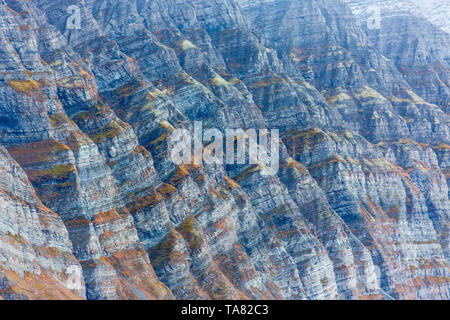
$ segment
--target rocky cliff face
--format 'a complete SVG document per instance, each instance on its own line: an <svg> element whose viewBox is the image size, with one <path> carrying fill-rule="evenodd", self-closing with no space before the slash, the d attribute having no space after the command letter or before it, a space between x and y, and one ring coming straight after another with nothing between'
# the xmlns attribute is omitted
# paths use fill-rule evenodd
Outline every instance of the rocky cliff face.
<svg viewBox="0 0 450 320"><path fill-rule="evenodd" d="M1 248L0 257L0 293L3 299L80 299L85 298L84 284L81 275L81 266L72 253L73 248L67 231L59 215L44 206L37 196L25 173L6 151L3 147L0 147L0 170L2 178L0 185L1 231L0 244ZM81 284L78 288L74 287L77 283Z"/></svg>
<svg viewBox="0 0 450 320"><path fill-rule="evenodd" d="M46 298L138 299L450 299L448 166L449 144L449 34L409 11L399 13L384 5L380 30L370 30L361 22L369 2L348 0L163 0L112 0L68 1L32 0L28 1L0 0L0 195L0 297L5 299ZM193 121L202 121L204 128L280 129L280 169L275 177L262 175L260 165L211 165L195 162L178 166L171 161L169 135L177 129L193 130ZM80 8L81 29L67 29L67 7L76 4ZM71 267L80 269L77 290L68 284L66 270Z"/></svg>

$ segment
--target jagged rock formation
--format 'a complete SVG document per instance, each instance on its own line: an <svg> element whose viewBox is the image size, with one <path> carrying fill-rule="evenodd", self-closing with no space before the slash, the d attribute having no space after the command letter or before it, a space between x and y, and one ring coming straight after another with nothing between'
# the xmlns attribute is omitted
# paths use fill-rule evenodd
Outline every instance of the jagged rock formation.
<svg viewBox="0 0 450 320"><path fill-rule="evenodd" d="M0 253L0 297L5 299L42 298L146 299L450 299L448 170L449 164L449 34L408 10L397 14L388 4L382 12L384 21L379 30L368 30L361 21L369 1L337 0L87 0L83 2L39 0L20 1L0 0L0 145ZM192 132L194 121L202 121L205 128L279 129L281 138L280 170L276 176L263 176L259 165L208 165L199 163L177 166L171 161L169 135L180 127ZM81 290L69 290L64 272L71 264L82 269ZM81 29L67 29L67 8L74 4L80 5Z"/></svg>

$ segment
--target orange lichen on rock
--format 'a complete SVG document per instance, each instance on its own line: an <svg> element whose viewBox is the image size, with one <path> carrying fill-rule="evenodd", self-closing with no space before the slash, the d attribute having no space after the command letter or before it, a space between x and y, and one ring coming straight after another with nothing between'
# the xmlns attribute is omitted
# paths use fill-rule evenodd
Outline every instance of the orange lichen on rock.
<svg viewBox="0 0 450 320"><path fill-rule="evenodd" d="M140 248L116 252L108 257L102 257L103 261L118 271L119 280L118 291L119 299L172 299L173 297L169 289L162 283L158 280L148 259L144 250Z"/></svg>
<svg viewBox="0 0 450 320"><path fill-rule="evenodd" d="M176 249L176 243L183 237L174 228L161 242L152 248L148 251L151 262L154 267L157 268L161 267L167 263L175 263L182 260L186 258L184 254Z"/></svg>
<svg viewBox="0 0 450 320"><path fill-rule="evenodd" d="M110 210L105 212L101 212L95 215L94 214L93 221L96 225L99 225L112 222L120 219L120 217L116 209L114 209L114 208Z"/></svg>
<svg viewBox="0 0 450 320"><path fill-rule="evenodd" d="M8 152L23 166L42 163L47 162L51 162L56 154L63 152L67 152L71 149L66 145L52 139L37 142L8 147Z"/></svg>
<svg viewBox="0 0 450 320"><path fill-rule="evenodd" d="M211 195L217 198L226 199L227 197L226 195L214 188L209 188L208 190Z"/></svg>
<svg viewBox="0 0 450 320"><path fill-rule="evenodd" d="M16 92L30 94L39 90L40 90L40 86L38 82L34 80L15 80L9 79L8 81L8 85L13 88Z"/></svg>
<svg viewBox="0 0 450 320"><path fill-rule="evenodd" d="M303 174L308 174L308 172L306 168L301 164L295 160L291 158L289 158L286 160L286 164L288 168L295 169L298 173Z"/></svg>
<svg viewBox="0 0 450 320"><path fill-rule="evenodd" d="M203 242L203 237L202 239L201 233L197 227L196 224L197 223L195 219L192 215L189 215L182 223L177 229L186 241L188 245L191 249L199 249Z"/></svg>
<svg viewBox="0 0 450 320"><path fill-rule="evenodd" d="M177 185L179 183L186 177L190 175L189 173L183 165L180 165L175 172L168 182L173 185Z"/></svg>
<svg viewBox="0 0 450 320"><path fill-rule="evenodd" d="M224 176L225 185L227 189L240 189L240 185L235 181L227 176Z"/></svg>
<svg viewBox="0 0 450 320"><path fill-rule="evenodd" d="M164 200L164 198L160 193L155 191L149 195L147 195L135 198L131 201L130 201L128 205L128 210L129 208L130 212L135 212L140 210L144 208L151 208L160 203Z"/></svg>
<svg viewBox="0 0 450 320"><path fill-rule="evenodd" d="M175 192L177 189L173 186L169 184L165 183L162 184L164 185L162 185L157 189L160 194L165 197L166 197Z"/></svg>
<svg viewBox="0 0 450 320"><path fill-rule="evenodd" d="M71 163L66 165L58 165L54 167L48 169L40 170L26 170L31 182L44 182L48 180L64 180L68 179L70 175L75 169Z"/></svg>
<svg viewBox="0 0 450 320"><path fill-rule="evenodd" d="M72 219L65 222L66 227L69 228L73 228L85 226L90 224L92 222L86 218L82 217L78 217L73 219Z"/></svg>
<svg viewBox="0 0 450 320"><path fill-rule="evenodd" d="M119 135L123 130L123 128L117 123L113 121L98 131L94 133L90 134L90 137L94 143L98 144L106 140L112 139Z"/></svg>
<svg viewBox="0 0 450 320"><path fill-rule="evenodd" d="M43 300L82 300L83 298L76 292L70 290L62 285L62 282L51 275L44 271L39 274L37 274L26 272L23 277L11 270L6 270L0 267L0 271L4 277L2 280L3 284L0 290L0 297L4 296L9 297L15 297L16 299Z"/></svg>

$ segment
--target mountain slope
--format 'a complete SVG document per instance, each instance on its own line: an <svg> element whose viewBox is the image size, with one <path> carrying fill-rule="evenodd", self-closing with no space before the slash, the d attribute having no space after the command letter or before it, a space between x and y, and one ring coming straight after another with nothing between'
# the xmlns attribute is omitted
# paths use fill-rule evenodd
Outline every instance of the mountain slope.
<svg viewBox="0 0 450 320"><path fill-rule="evenodd" d="M370 2L346 0L269 0L162 0L91 0L80 4L81 30L66 30L67 7L76 2L40 0L23 2L0 0L0 142L6 149L0 153L0 161L21 165L9 175L20 175L38 204L59 216L56 229L66 237L57 242L83 271L83 290L67 293L63 287L58 298L121 299L379 299L390 296L400 299L446 299L450 298L448 169L449 139L448 97L449 35L424 19L408 13L396 14L389 6L383 13L384 24L380 30L367 30L358 13ZM177 166L171 161L169 135L177 129L193 130L193 121L202 121L204 128L280 129L281 143L279 174L265 177L257 165L212 165L196 163ZM50 262L39 262L60 271L66 267L58 255ZM0 286L0 297L8 299L24 297ZM0 243L0 258L7 262L14 254ZM17 273L22 267L4 262L0 271ZM0 220L0 236L8 238L8 222ZM0 207L9 216L19 216L11 207ZM54 239L42 239L45 248L52 248ZM31 299L45 293L33 288ZM21 237L28 238L26 231L16 230ZM0 183L9 184L2 174ZM60 279L55 271L50 279Z"/></svg>

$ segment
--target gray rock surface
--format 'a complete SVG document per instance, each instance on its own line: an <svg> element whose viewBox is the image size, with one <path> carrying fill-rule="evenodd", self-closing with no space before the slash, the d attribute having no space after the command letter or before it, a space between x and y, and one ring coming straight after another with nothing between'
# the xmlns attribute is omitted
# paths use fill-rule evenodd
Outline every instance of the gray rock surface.
<svg viewBox="0 0 450 320"><path fill-rule="evenodd" d="M373 2L362 0L87 0L83 2L39 0L26 1L0 0L0 145L0 202L0 297L6 299L41 298L136 299L378 299L450 299L448 166L449 162L449 34L404 2L399 8L384 0L380 30L369 30L364 23L365 8ZM276 176L264 176L259 165L211 165L196 163L177 166L171 161L169 135L177 129L193 130L193 121L202 121L204 128L280 129L280 170ZM62 273L71 263L82 269L82 290L65 288ZM67 29L67 7L76 4L80 7L81 29ZM47 255L36 254L37 247L51 252Z"/></svg>

